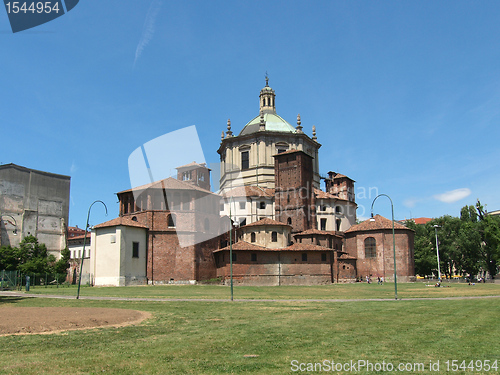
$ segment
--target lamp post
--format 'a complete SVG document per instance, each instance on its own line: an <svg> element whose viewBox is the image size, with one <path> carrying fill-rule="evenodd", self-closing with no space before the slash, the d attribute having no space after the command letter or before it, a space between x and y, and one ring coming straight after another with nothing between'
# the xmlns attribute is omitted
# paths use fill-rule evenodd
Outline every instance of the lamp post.
<svg viewBox="0 0 500 375"><path fill-rule="evenodd" d="M230 259L230 285L231 297L231 301L233 301L233 267L232 246L232 238L233 226L232 219L231 204L232 198L230 195L229 200L229 204L230 232L230 255L229 253Z"/></svg>
<svg viewBox="0 0 500 375"><path fill-rule="evenodd" d="M439 245L437 232L437 228L438 228L442 227L436 224L433 226L435 230L436 244L437 257L438 273L438 279L440 283L441 281L440 262L439 251Z"/></svg>
<svg viewBox="0 0 500 375"><path fill-rule="evenodd" d="M81 282L83 269L83 263L85 251L87 231L88 232L90 214L92 206L96 203L102 203L104 206L106 215L106 217L108 213L106 204L99 200L95 200L90 206L88 212L87 220L85 230L82 254L81 258L80 273L79 277L77 295L76 299L79 299Z"/></svg>
<svg viewBox="0 0 500 375"><path fill-rule="evenodd" d="M389 199L391 203L392 223L393 248L394 268L394 280L395 296L395 300L397 300L398 299L397 294L397 279L396 260L395 241L394 220L394 212L392 199L387 195L385 194L378 194L380 195L376 196L372 203L371 208L371 219L369 219L373 221L375 220L373 216L373 207L375 202L380 196L384 196L388 198Z"/></svg>

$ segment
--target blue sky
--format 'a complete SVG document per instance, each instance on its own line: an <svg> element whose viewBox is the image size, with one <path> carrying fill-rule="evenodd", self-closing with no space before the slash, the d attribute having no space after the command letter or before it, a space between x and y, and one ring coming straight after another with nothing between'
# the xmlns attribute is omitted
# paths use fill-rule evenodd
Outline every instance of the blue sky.
<svg viewBox="0 0 500 375"><path fill-rule="evenodd" d="M457 216L461 207L479 200L490 210L500 209L500 145L500 3L496 1L312 1L182 1L83 0L70 12L52 22L12 35L5 10L0 12L0 39L2 55L0 115L0 161L71 176L70 225L84 226L89 205L96 199L104 200L110 212L106 219L100 207L94 206L91 225L118 216L116 192L130 188L127 159L136 148L160 135L192 125L196 125L207 162L218 162L217 148L229 117L236 133L259 112L258 97L267 70L272 88L276 91L277 113L293 125L299 112L307 134L315 124L320 148L320 171L325 174L332 169L356 180L358 216L367 217L375 192L389 194L394 202L395 218ZM390 218L390 204L380 199L375 205L375 212Z"/></svg>

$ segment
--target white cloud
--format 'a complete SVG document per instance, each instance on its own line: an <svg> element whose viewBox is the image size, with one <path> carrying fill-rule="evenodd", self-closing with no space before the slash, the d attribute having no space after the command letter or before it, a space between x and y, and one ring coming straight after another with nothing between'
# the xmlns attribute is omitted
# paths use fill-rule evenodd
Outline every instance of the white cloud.
<svg viewBox="0 0 500 375"><path fill-rule="evenodd" d="M418 201L418 199L414 198L409 198L403 201L404 206L411 208L415 207L415 206Z"/></svg>
<svg viewBox="0 0 500 375"><path fill-rule="evenodd" d="M143 31L139 42L136 49L134 63L134 67L143 50L148 44L152 38L154 34L155 30L155 21L161 6L161 1L157 0L153 0L147 13L143 28Z"/></svg>
<svg viewBox="0 0 500 375"><path fill-rule="evenodd" d="M457 189L440 194L434 195L434 198L442 202L449 203L453 203L465 198L471 194L471 190L467 188L459 188L461 189Z"/></svg>
<svg viewBox="0 0 500 375"><path fill-rule="evenodd" d="M73 174L78 170L78 168L75 162L76 161L73 161L71 166L70 169L70 173Z"/></svg>

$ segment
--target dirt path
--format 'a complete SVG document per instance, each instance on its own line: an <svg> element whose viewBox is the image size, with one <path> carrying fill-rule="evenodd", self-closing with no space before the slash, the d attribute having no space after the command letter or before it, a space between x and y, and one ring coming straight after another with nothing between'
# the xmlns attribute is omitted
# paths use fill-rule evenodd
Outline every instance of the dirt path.
<svg viewBox="0 0 500 375"><path fill-rule="evenodd" d="M19 307L8 305L0 306L0 336L15 334L54 333L69 330L79 330L100 327L117 327L134 324L138 324L152 315L147 312L134 310L111 308L84 308L62 307Z"/></svg>

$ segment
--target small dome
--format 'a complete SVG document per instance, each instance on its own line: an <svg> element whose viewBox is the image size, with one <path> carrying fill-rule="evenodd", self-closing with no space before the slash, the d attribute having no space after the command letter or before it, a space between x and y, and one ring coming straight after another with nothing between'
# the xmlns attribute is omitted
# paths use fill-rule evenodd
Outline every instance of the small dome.
<svg viewBox="0 0 500 375"><path fill-rule="evenodd" d="M265 131L275 132L292 133L296 133L296 129L290 124L285 120L278 115L274 113L264 113ZM259 132L260 126L260 115L259 115L247 123L242 130L239 135L245 135L254 133Z"/></svg>

